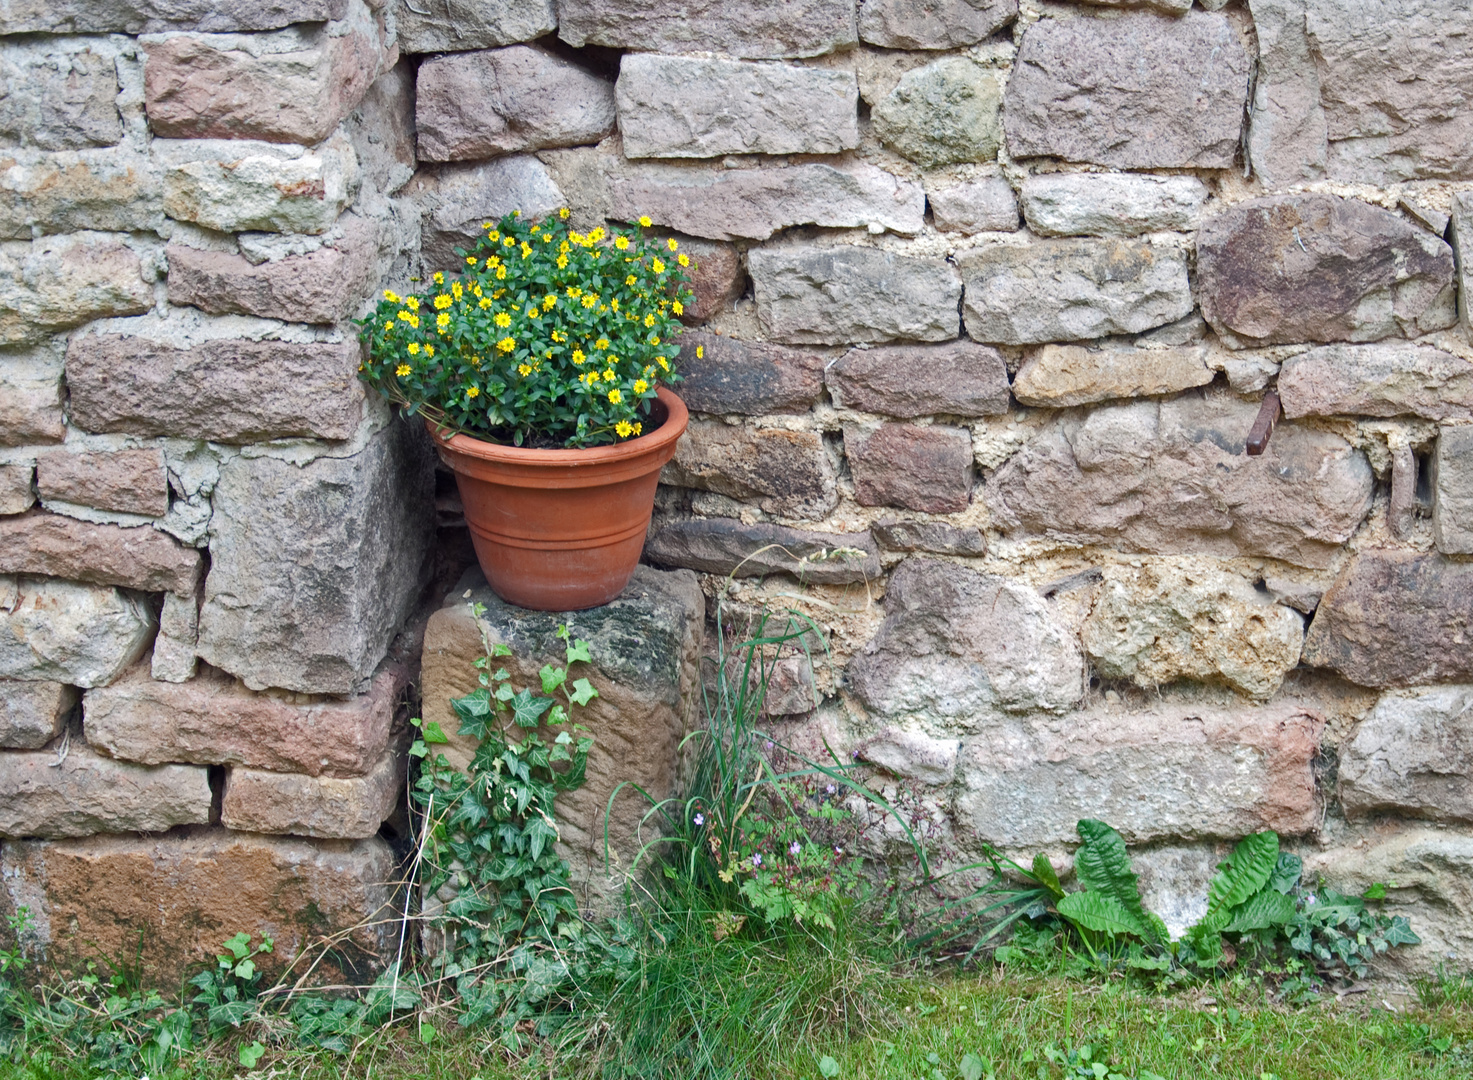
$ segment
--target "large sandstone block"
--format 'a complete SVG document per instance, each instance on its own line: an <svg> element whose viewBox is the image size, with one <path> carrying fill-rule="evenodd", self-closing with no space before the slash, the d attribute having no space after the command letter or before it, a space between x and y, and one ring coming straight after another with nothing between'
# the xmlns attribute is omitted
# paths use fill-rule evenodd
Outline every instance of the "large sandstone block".
<svg viewBox="0 0 1473 1080"><path fill-rule="evenodd" d="M274 457L237 457L223 466L214 492L210 536L211 567L200 617L198 655L208 663L236 675L254 690L275 687L306 693L350 694L373 672L419 594L432 527L433 464L423 431L397 418L349 457L320 457L301 465Z"/></svg>
<svg viewBox="0 0 1473 1080"><path fill-rule="evenodd" d="M557 28L556 0L442 0L434 6L417 6L409 0L394 0L399 48L408 53L435 53L505 46L536 39Z"/></svg>
<svg viewBox="0 0 1473 1080"><path fill-rule="evenodd" d="M37 465L37 489L42 500L53 500L111 511L161 518L168 511L169 497L163 454L158 448L101 452L55 450L39 455Z"/></svg>
<svg viewBox="0 0 1473 1080"><path fill-rule="evenodd" d="M807 412L822 394L824 382L824 358L817 353L759 342L747 342L707 333L687 331L681 335L677 367L683 377L677 392L690 410L701 413L754 415Z"/></svg>
<svg viewBox="0 0 1473 1080"><path fill-rule="evenodd" d="M0 465L0 516L23 513L36 502L36 494L33 481L35 469L30 462L22 464L10 464Z"/></svg>
<svg viewBox="0 0 1473 1080"><path fill-rule="evenodd" d="M1006 363L997 350L964 341L940 345L903 345L851 350L827 366L823 377L836 406L891 416L909 418L930 415L973 417L1004 414L1010 402Z"/></svg>
<svg viewBox="0 0 1473 1080"><path fill-rule="evenodd" d="M64 756L56 749L0 752L0 836L54 839L89 836L99 833L163 832L177 825L209 823L212 797L206 768L175 764L147 766L101 758L80 741L67 745Z"/></svg>
<svg viewBox="0 0 1473 1080"><path fill-rule="evenodd" d="M1473 564L1408 550L1365 549L1353 558L1321 600L1304 645L1303 660L1308 665L1332 668L1353 683L1375 687L1401 687L1473 680L1473 655L1465 641L1467 628L1473 620Z"/></svg>
<svg viewBox="0 0 1473 1080"><path fill-rule="evenodd" d="M147 764L182 762L340 778L363 777L373 770L388 746L399 698L408 678L402 665L384 664L363 693L345 700L256 693L225 673L206 666L189 682L178 683L153 680L146 664L136 665L108 687L89 690L85 700L87 742L112 757Z"/></svg>
<svg viewBox="0 0 1473 1080"><path fill-rule="evenodd" d="M1306 22L1304 0L1248 0L1258 42L1257 72L1250 109L1246 154L1251 171L1267 188L1282 188L1296 182L1324 177L1328 146L1317 59L1311 49Z"/></svg>
<svg viewBox="0 0 1473 1080"><path fill-rule="evenodd" d="M459 723L448 702L476 689L483 626L491 641L508 645L514 654L500 661L511 671L515 686L539 686L538 669L550 661L561 663L565 653L555 630L564 623L573 637L588 640L593 663L575 667L573 675L588 678L599 693L575 718L589 727L595 739L582 788L557 796L559 849L571 865L582 905L590 899L612 901L622 894L623 876L640 846L636 828L650 805L626 786L609 809L610 800L619 784L636 784L656 800L677 794L680 739L699 722L693 709L700 693L699 659L704 630L704 600L694 572L662 572L640 566L623 594L608 605L580 612L536 613L506 605L491 591L477 567L469 571L446 597L445 606L431 616L426 630L422 668L423 719L438 724L452 742L441 748L452 763L463 768L474 754L475 741L458 735ZM614 863L606 874L604 858L605 828ZM487 608L479 625L469 606L477 601Z"/></svg>
<svg viewBox="0 0 1473 1080"><path fill-rule="evenodd" d="M256 231L319 234L329 229L356 194L359 178L356 156L348 139L337 136L310 150L274 145L267 142L187 141L170 145L155 141L155 148L166 147L158 156L164 160L164 210L170 217L222 232Z"/></svg>
<svg viewBox="0 0 1473 1080"><path fill-rule="evenodd" d="M1187 395L1167 402L1141 401L1098 408L1084 417L1058 417L994 473L985 493L996 523L1009 536L1043 536L1070 544L1104 544L1131 551L1273 557L1304 566L1327 567L1370 510L1374 479L1367 459L1340 436L1290 423L1280 423L1263 456L1247 457L1242 448L1258 406L1223 395Z"/></svg>
<svg viewBox="0 0 1473 1080"><path fill-rule="evenodd" d="M63 363L56 351L48 347L0 353L0 445L23 445L60 442L66 435L63 408Z"/></svg>
<svg viewBox="0 0 1473 1080"><path fill-rule="evenodd" d="M1286 416L1366 415L1383 417L1413 415L1436 420L1473 420L1473 362L1432 347L1395 341L1363 345L1326 345L1290 358L1281 366L1277 387Z"/></svg>
<svg viewBox="0 0 1473 1080"><path fill-rule="evenodd" d="M743 295L746 285L746 275L741 252L731 243L691 238L681 241L683 250L691 257L691 265L685 268L693 296L680 317L685 326L695 326L707 322Z"/></svg>
<svg viewBox="0 0 1473 1080"><path fill-rule="evenodd" d="M274 938L275 952L257 961L268 971L277 971L326 937L336 942L329 958L316 971L326 981L367 985L394 958L399 939L396 905L398 871L392 849L379 837L353 842L267 837L206 827L154 837L103 836L61 841L6 841L0 851L7 907L29 907L34 927L23 943L63 971L82 972L97 956L137 958L143 976L154 985L177 985L194 972L214 965L221 943L241 930Z"/></svg>
<svg viewBox="0 0 1473 1080"><path fill-rule="evenodd" d="M1153 176L1101 173L1056 173L1025 177L1020 190L1022 211L1031 230L1041 235L1132 235L1163 230L1190 230L1209 191L1199 179L1189 176Z"/></svg>
<svg viewBox="0 0 1473 1080"><path fill-rule="evenodd" d="M902 340L949 341L958 336L957 307L963 287L955 269L941 259L908 257L870 248L844 246L829 248L756 248L747 255L761 324L771 338L792 343L840 344ZM876 296L885 296L886 303L875 303Z"/></svg>
<svg viewBox="0 0 1473 1080"><path fill-rule="evenodd" d="M369 190L386 195L397 194L413 176L416 167L414 120L414 72L410 61L402 57L398 64L374 81L357 107L345 120L343 129L351 139L358 162L362 184Z"/></svg>
<svg viewBox="0 0 1473 1080"><path fill-rule="evenodd" d="M752 501L766 513L798 518L822 518L838 502L836 470L819 434L809 431L795 431L779 428L756 428L705 420L693 420L677 446L675 458L664 469L660 478L665 484L711 491L734 498Z"/></svg>
<svg viewBox="0 0 1473 1080"><path fill-rule="evenodd" d="M347 7L347 0L121 0L12 0L0 13L0 33L111 33L142 34L186 29L207 32L257 31L341 18Z"/></svg>
<svg viewBox="0 0 1473 1080"><path fill-rule="evenodd" d="M809 584L846 584L877 581L881 575L878 551L868 531L843 534L794 529L765 523L746 524L735 518L680 519L660 523L646 542L643 558L664 567L692 569L704 573L742 577L762 577L775 573L790 574Z"/></svg>
<svg viewBox="0 0 1473 1080"><path fill-rule="evenodd" d="M42 748L60 735L80 696L76 687L52 681L33 681L0 679L0 748L33 750Z"/></svg>
<svg viewBox="0 0 1473 1080"><path fill-rule="evenodd" d="M769 168L718 169L665 164L624 166L608 179L612 217L630 221L642 216L689 235L721 240L764 240L786 227L810 224L828 228L876 227L910 237L924 228L925 195L919 183L902 179L876 166L858 161L836 165L811 163Z"/></svg>
<svg viewBox="0 0 1473 1080"><path fill-rule="evenodd" d="M122 138L122 125L117 106L119 90L115 51L107 41L21 43L10 39L0 49L0 142L52 151L65 151L115 145Z"/></svg>
<svg viewBox="0 0 1473 1080"><path fill-rule="evenodd" d="M1128 169L1172 167L1229 168L1234 164L1248 87L1250 60L1232 23L1222 14L1193 11L1179 19L1129 11L1116 18L1043 19L1027 27L1009 84L1004 120L1009 154L1015 158L1049 156Z"/></svg>
<svg viewBox="0 0 1473 1080"><path fill-rule="evenodd" d="M528 218L538 218L565 205L568 201L541 161L530 155L516 155L468 165L443 166L434 172L421 171L406 190L426 214L422 229L422 260L426 271L457 269L465 264L455 252L455 248L471 249L485 233L483 224L520 209Z"/></svg>
<svg viewBox="0 0 1473 1080"><path fill-rule="evenodd" d="M1452 251L1445 242L1395 214L1356 200L1321 193L1265 197L1240 203L1204 223L1198 235L1197 263L1202 314L1228 345L1242 346L1300 342L1372 341L1392 335L1414 336L1455 322Z"/></svg>
<svg viewBox="0 0 1473 1080"><path fill-rule="evenodd" d="M1323 719L1295 704L1229 709L1162 703L1138 712L1102 707L1061 719L1022 720L992 726L963 743L954 809L958 823L979 838L1013 849L1074 842L1076 821L1091 817L1108 821L1131 843L1168 839L1235 838L1268 828L1288 837L1318 831L1322 813L1312 765L1319 748Z"/></svg>
<svg viewBox="0 0 1473 1080"><path fill-rule="evenodd" d="M1473 426L1440 428L1433 463L1433 531L1438 550L1446 554L1473 555Z"/></svg>
<svg viewBox="0 0 1473 1080"><path fill-rule="evenodd" d="M139 596L114 589L48 578L0 577L0 678L88 687L102 686L112 681L147 650L157 627L152 612Z"/></svg>
<svg viewBox="0 0 1473 1080"><path fill-rule="evenodd" d="M155 231L163 227L163 174L154 161L130 148L111 150L77 153L0 155L0 239L29 240L33 235L60 234L88 230L118 232Z"/></svg>
<svg viewBox="0 0 1473 1080"><path fill-rule="evenodd" d="M1473 687L1464 684L1386 692L1339 752L1338 791L1348 819L1355 820L1383 812L1442 821L1473 821L1473 724L1466 716L1473 707Z"/></svg>
<svg viewBox="0 0 1473 1080"><path fill-rule="evenodd" d="M966 253L959 261L965 281L964 318L968 335L978 341L1005 344L1023 344L1090 339L1107 335L1136 333L1184 318L1193 308L1186 253L1169 246L1123 240L1050 239L1025 245L997 244Z"/></svg>
<svg viewBox="0 0 1473 1080"><path fill-rule="evenodd" d="M104 234L82 233L33 241L0 243L0 347L45 341L50 334L99 318L141 314L153 307L153 290L138 254L117 238Z"/></svg>
<svg viewBox="0 0 1473 1080"><path fill-rule="evenodd" d="M203 559L197 550L181 545L176 539L149 526L129 527L87 521L37 510L0 520L0 574L38 574L101 585L114 585L146 592L171 592L183 595L194 594L201 574Z"/></svg>
<svg viewBox="0 0 1473 1080"><path fill-rule="evenodd" d="M987 177L975 181L958 183L927 192L936 227L943 231L959 231L969 235L984 231L1016 231L1020 225L1017 199L1010 184L1003 177Z"/></svg>
<svg viewBox="0 0 1473 1080"><path fill-rule="evenodd" d="M1018 0L860 0L858 19L858 34L865 43L891 49L949 49L976 44L1016 18L1018 9Z"/></svg>
<svg viewBox="0 0 1473 1080"><path fill-rule="evenodd" d="M1085 664L1072 632L1053 615L1045 601L1031 588L934 559L912 558L901 563L888 582L885 598L885 618L873 640L849 664L845 678L850 688L869 711L889 717L916 717L939 734L959 734L1005 714L1067 713L1084 691Z"/></svg>
<svg viewBox="0 0 1473 1080"><path fill-rule="evenodd" d="M619 125L626 157L702 158L736 154L831 154L859 146L857 120L858 84L853 72L777 64L630 53L622 57L616 90Z"/></svg>
<svg viewBox="0 0 1473 1080"><path fill-rule="evenodd" d="M854 484L856 501L862 506L887 506L933 513L953 513L965 510L970 503L973 474L972 436L968 429L948 426L883 423L876 426L845 425L844 446Z"/></svg>
<svg viewBox="0 0 1473 1080"><path fill-rule="evenodd" d="M384 43L383 34L366 4L351 0L343 21L299 26L275 34L250 37L185 34L145 39L144 95L149 125L156 135L166 138L250 139L310 145L323 141L362 98L371 83L397 61L397 51Z"/></svg>
<svg viewBox="0 0 1473 1080"><path fill-rule="evenodd" d="M1114 399L1169 394L1211 383L1216 375L1207 362L1207 349L1201 345L1160 348L1093 348L1071 345L1046 345L1023 362L1013 381L1012 393L1024 406L1065 407Z"/></svg>
<svg viewBox="0 0 1473 1080"><path fill-rule="evenodd" d="M167 249L169 302L194 306L211 314L246 314L292 322L331 325L355 313L377 281L379 229L374 222L355 216L345 219L342 238L316 251L255 264L243 256L174 244Z"/></svg>
<svg viewBox="0 0 1473 1080"><path fill-rule="evenodd" d="M1099 676L1128 679L1146 689L1180 679L1224 683L1247 696L1265 699L1277 691L1285 675L1297 665L1304 637L1304 618L1294 610L1278 605L1240 576L1189 560L1150 562L1140 568L1106 565L1102 590L1081 630L1082 643Z"/></svg>
<svg viewBox="0 0 1473 1080"><path fill-rule="evenodd" d="M558 3L559 37L572 46L599 45L639 51L671 53L714 52L745 58L795 57L821 55L856 43L855 6L852 0L799 0L777 5L759 0L562 0Z"/></svg>
<svg viewBox="0 0 1473 1080"><path fill-rule="evenodd" d="M965 162L995 160L1002 137L1000 113L1002 102L1002 81L999 75L965 56L945 58L905 73L889 96L876 103L872 111L873 133L895 152L926 167Z"/></svg>
<svg viewBox="0 0 1473 1080"><path fill-rule="evenodd" d="M430 59L419 67L416 84L416 111L418 157L425 162L484 159L511 152L596 143L615 129L614 84L579 65L538 48L516 45L509 48L452 53Z"/></svg>
<svg viewBox="0 0 1473 1080"><path fill-rule="evenodd" d="M66 368L73 422L87 431L204 439L225 443L248 443L288 437L311 437L336 440L349 439L362 419L364 392L357 375L361 347L355 339L334 344L217 339L184 348L139 337L99 334L73 337L67 351Z"/></svg>
<svg viewBox="0 0 1473 1080"><path fill-rule="evenodd" d="M251 833L307 836L328 839L364 839L374 836L403 800L406 769L406 756L390 748L364 777L342 778L288 774L238 767L228 770L221 803L221 823L228 828Z"/></svg>

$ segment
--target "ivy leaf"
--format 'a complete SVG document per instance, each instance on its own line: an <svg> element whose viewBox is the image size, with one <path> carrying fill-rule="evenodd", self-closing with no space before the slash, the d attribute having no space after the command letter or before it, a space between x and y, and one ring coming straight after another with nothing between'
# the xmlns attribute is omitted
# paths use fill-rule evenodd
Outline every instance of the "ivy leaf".
<svg viewBox="0 0 1473 1080"><path fill-rule="evenodd" d="M448 744L449 740L436 720L432 721L423 727L423 742L427 744Z"/></svg>
<svg viewBox="0 0 1473 1080"><path fill-rule="evenodd" d="M575 662L579 661L591 663L590 647L589 642L581 638L576 640L566 648L566 662L570 665Z"/></svg>
<svg viewBox="0 0 1473 1080"><path fill-rule="evenodd" d="M1408 919L1404 916L1394 916L1390 928L1386 931L1385 938L1388 946L1407 945L1416 945L1421 943L1421 939L1411 930Z"/></svg>
<svg viewBox="0 0 1473 1080"><path fill-rule="evenodd" d="M549 695L555 692L565 681L567 677L567 669L558 669L546 664L539 672L542 685L543 693Z"/></svg>
<svg viewBox="0 0 1473 1080"><path fill-rule="evenodd" d="M523 728L536 728L542 717L553 704L552 699L533 695L530 690L524 689L509 698L515 724Z"/></svg>
<svg viewBox="0 0 1473 1080"><path fill-rule="evenodd" d="M452 708L460 720L459 734L466 737L482 738L486 735L488 723L492 717L493 711L488 690L481 688L464 697L450 700Z"/></svg>
<svg viewBox="0 0 1473 1080"><path fill-rule="evenodd" d="M568 695L571 701L580 706L586 706L591 699L598 696L597 691L586 678L579 678L573 684L573 692Z"/></svg>
<svg viewBox="0 0 1473 1080"><path fill-rule="evenodd" d="M492 648L491 653L492 657L501 657L514 655L511 648L503 643L495 643Z"/></svg>

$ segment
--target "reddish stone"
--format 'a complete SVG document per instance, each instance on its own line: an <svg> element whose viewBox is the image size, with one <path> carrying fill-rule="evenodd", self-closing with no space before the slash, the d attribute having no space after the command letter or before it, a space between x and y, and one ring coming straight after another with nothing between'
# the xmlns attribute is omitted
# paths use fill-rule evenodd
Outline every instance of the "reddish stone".
<svg viewBox="0 0 1473 1080"><path fill-rule="evenodd" d="M41 498L118 512L159 518L168 512L169 496L163 456L158 448L104 452L51 451L38 457L37 486Z"/></svg>
<svg viewBox="0 0 1473 1080"><path fill-rule="evenodd" d="M102 585L114 585L150 592L167 591L190 596L198 585L202 564L200 552L149 526L126 528L115 525L92 523L38 510L17 516L0 518L0 573L43 575Z"/></svg>
<svg viewBox="0 0 1473 1080"><path fill-rule="evenodd" d="M1000 353L988 346L961 341L937 345L899 345L850 350L826 369L825 380L836 405L878 414L906 418L931 415L975 417L1006 413L1010 399L1006 365Z"/></svg>

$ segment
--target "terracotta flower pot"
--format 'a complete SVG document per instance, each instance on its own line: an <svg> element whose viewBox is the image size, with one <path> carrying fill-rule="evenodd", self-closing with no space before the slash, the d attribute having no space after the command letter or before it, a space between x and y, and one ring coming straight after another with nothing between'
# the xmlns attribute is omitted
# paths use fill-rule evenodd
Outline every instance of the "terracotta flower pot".
<svg viewBox="0 0 1473 1080"><path fill-rule="evenodd" d="M688 410L674 393L661 386L650 420L655 430L620 444L589 449L537 449L491 444L460 433L443 440L428 423L441 458L456 474L460 495L478 559L492 589L507 602L534 610L559 611L579 610L608 603L622 593L639 560L651 516L660 468L673 457L677 441L688 425Z"/></svg>

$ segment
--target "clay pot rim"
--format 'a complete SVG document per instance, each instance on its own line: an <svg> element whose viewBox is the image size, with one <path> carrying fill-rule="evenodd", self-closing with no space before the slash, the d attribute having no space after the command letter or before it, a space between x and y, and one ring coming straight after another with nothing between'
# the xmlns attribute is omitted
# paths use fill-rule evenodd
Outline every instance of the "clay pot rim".
<svg viewBox="0 0 1473 1080"><path fill-rule="evenodd" d="M433 422L426 418L426 427L437 445L476 459L503 464L569 466L610 464L660 451L665 445L679 439L686 429L689 416L687 408L679 396L662 384L657 389L657 400L667 408L666 419L653 431L614 445L589 448L538 448L509 446L488 442L460 432L447 439L439 435Z"/></svg>

